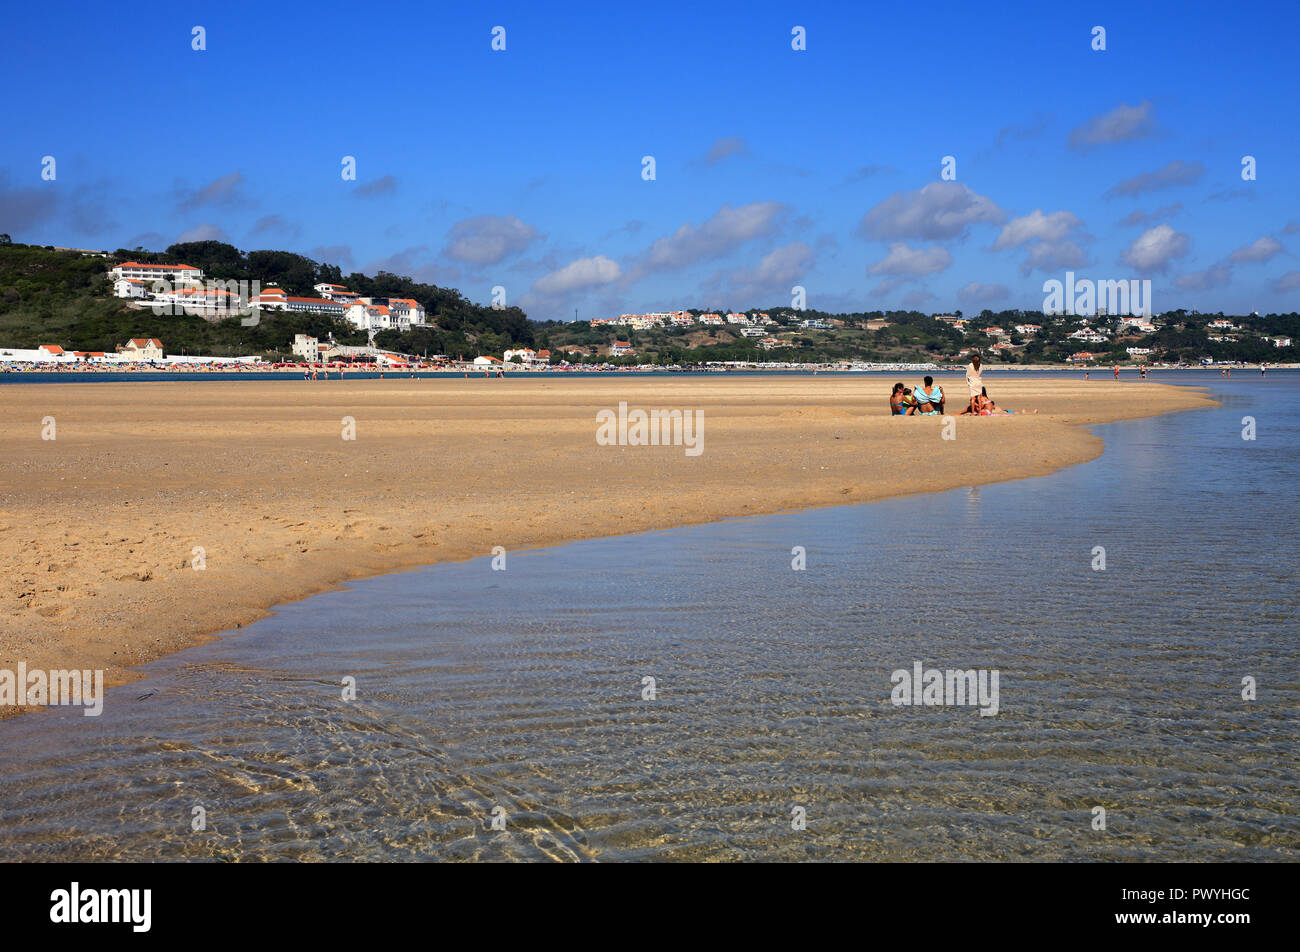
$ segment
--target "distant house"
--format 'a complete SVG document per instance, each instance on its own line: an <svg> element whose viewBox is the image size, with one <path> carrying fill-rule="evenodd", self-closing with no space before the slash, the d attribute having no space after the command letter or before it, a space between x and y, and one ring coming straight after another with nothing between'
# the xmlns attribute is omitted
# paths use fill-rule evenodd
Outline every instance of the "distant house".
<svg viewBox="0 0 1300 952"><path fill-rule="evenodd" d="M146 298L150 286L145 281L135 278L119 278L114 281L114 295L119 298Z"/></svg>
<svg viewBox="0 0 1300 952"><path fill-rule="evenodd" d="M1279 337L1271 339L1276 348L1286 348L1292 346L1292 340L1288 337Z"/></svg>
<svg viewBox="0 0 1300 952"><path fill-rule="evenodd" d="M1127 347L1126 352L1131 356L1143 356L1151 354L1154 350L1152 348L1136 347Z"/></svg>
<svg viewBox="0 0 1300 952"><path fill-rule="evenodd" d="M1071 362L1087 362L1096 360L1096 356L1090 352L1078 352L1068 357L1067 360Z"/></svg>
<svg viewBox="0 0 1300 952"><path fill-rule="evenodd" d="M64 350L61 346L53 344L46 344L38 346L38 351L51 358L62 358L67 356Z"/></svg>
<svg viewBox="0 0 1300 952"><path fill-rule="evenodd" d="M1036 324L1023 324L1014 326L1014 331L1021 336L1028 336L1037 334L1041 330L1041 326Z"/></svg>
<svg viewBox="0 0 1300 952"><path fill-rule="evenodd" d="M320 352L318 339L312 335L296 334L292 347L292 352L306 360L315 360Z"/></svg>
<svg viewBox="0 0 1300 952"><path fill-rule="evenodd" d="M628 341L615 341L610 347L610 356L622 356L631 355L635 353Z"/></svg>
<svg viewBox="0 0 1300 952"><path fill-rule="evenodd" d="M502 359L487 355L474 358L473 364L477 366L498 366L503 364Z"/></svg>
<svg viewBox="0 0 1300 952"><path fill-rule="evenodd" d="M1005 332L1003 328L999 326L992 326L985 329L984 333L988 336L993 337L998 337L1005 336Z"/></svg>
<svg viewBox="0 0 1300 952"><path fill-rule="evenodd" d="M535 351L529 348L516 349L506 350L503 355L504 362L508 363L512 362L516 362L526 365L532 365L536 360L538 355ZM518 361L514 361L517 356Z"/></svg>
<svg viewBox="0 0 1300 952"><path fill-rule="evenodd" d="M329 283L319 283L314 285L314 289L322 298L348 305L357 300L360 295L347 289L343 286Z"/></svg>
<svg viewBox="0 0 1300 952"><path fill-rule="evenodd" d="M425 309L413 299L368 297L360 297L346 308L346 317L356 327L371 332L391 329L406 331L411 327L425 324Z"/></svg>
<svg viewBox="0 0 1300 952"><path fill-rule="evenodd" d="M158 339L131 339L127 344L119 346L116 350L124 360L137 362L160 361L164 356L162 342Z"/></svg>

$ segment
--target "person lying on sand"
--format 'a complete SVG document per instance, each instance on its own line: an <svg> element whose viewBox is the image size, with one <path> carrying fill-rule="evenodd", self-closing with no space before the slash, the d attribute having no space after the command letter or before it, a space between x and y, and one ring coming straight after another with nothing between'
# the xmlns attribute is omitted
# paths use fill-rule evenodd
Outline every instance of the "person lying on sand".
<svg viewBox="0 0 1300 952"><path fill-rule="evenodd" d="M988 397L986 389L982 387L980 394L972 398L970 406L959 415L971 414L988 416L997 415L1011 415L1017 412L1024 414L1028 413L1037 414L1038 409L1017 411L999 408L992 399Z"/></svg>

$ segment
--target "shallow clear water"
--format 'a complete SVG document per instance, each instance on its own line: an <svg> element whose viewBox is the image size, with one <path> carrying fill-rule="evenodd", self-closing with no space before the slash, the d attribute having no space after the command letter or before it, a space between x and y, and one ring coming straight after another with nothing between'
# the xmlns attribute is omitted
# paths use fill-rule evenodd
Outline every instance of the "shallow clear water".
<svg viewBox="0 0 1300 952"><path fill-rule="evenodd" d="M1297 620L1295 494L1300 468L1300 374L1271 373L1264 382L1241 373L1231 381L1193 374L1224 406L1098 427L1107 447L1100 459L1045 477L871 504L741 520L509 555L503 572L486 559L362 581L294 605L217 643L151 664L152 678L109 693L100 719L61 709L0 723L0 859L864 859L1295 860L1300 853L1300 624ZM974 707L894 707L890 674L918 662L941 668L998 669L1000 713L984 718ZM807 570L791 570L792 546L807 548ZM1244 415L1256 417L1257 440L1241 439ZM1242 700L1244 676L1257 679L1258 700ZM356 678L357 700L341 699L343 677ZM656 678L657 699L642 699L642 678ZM791 829L795 806L807 809L807 829ZM206 830L191 830L194 806L206 810ZM1093 571L1094 546L1105 546L1106 570ZM1106 808L1106 830L1093 830L1093 807ZM506 829L491 829L498 806Z"/></svg>

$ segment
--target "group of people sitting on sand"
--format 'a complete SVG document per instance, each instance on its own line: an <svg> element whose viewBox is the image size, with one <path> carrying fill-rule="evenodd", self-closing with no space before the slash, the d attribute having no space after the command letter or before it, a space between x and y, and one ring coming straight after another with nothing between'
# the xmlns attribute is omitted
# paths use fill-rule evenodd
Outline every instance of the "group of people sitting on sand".
<svg viewBox="0 0 1300 952"><path fill-rule="evenodd" d="M931 376L926 376L921 386L909 389L901 382L895 384L889 400L891 415L945 415L946 398L941 386L937 385ZM981 358L977 353L966 368L966 378L970 395L967 407L957 415L1010 415L1018 412L1001 408L988 396L987 389L982 382ZM1027 411L1019 411L1037 414L1038 410Z"/></svg>

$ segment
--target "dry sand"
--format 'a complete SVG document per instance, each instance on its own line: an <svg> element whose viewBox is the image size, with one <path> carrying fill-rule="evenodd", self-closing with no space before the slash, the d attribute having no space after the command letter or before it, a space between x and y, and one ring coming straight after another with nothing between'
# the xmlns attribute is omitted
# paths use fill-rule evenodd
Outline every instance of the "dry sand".
<svg viewBox="0 0 1300 952"><path fill-rule="evenodd" d="M486 556L498 544L509 550L735 517L856 502L1048 473L1099 456L1103 442L1081 426L1214 404L1203 392L1148 382L1074 381L992 376L985 380L1000 406L1041 409L1038 416L957 419L955 440L942 440L939 420L886 415L891 376L770 376L453 379L42 384L0 385L0 668L103 668L111 685L139 677L130 668L255 620L276 604L308 596L344 580L435 562ZM703 410L704 453L688 457L682 448L597 446L596 413L622 401L633 408ZM939 383L960 401L967 391L961 375L942 374ZM57 439L43 441L41 420L54 416ZM344 416L355 419L356 440L342 440ZM202 547L206 568L193 569L195 547Z"/></svg>

